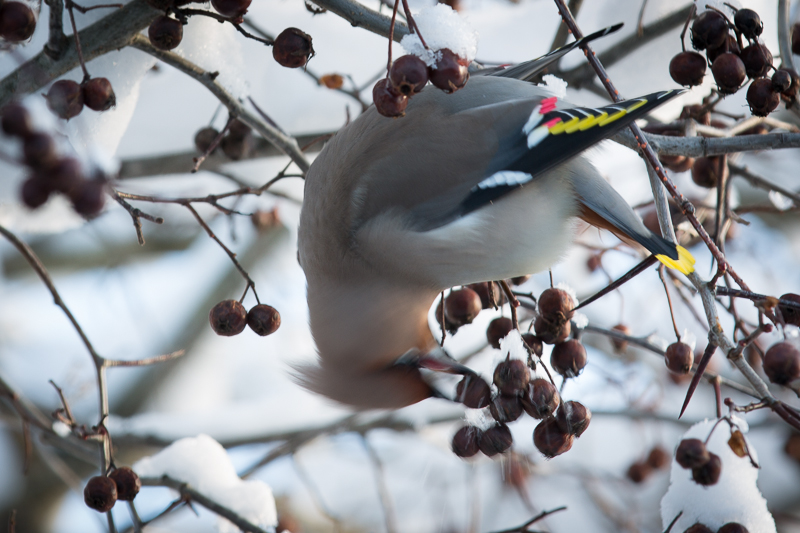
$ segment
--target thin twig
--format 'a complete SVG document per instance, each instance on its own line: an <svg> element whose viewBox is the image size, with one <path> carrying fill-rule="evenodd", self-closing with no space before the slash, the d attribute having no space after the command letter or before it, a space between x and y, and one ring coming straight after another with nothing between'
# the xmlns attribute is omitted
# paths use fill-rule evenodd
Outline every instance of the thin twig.
<svg viewBox="0 0 800 533"><path fill-rule="evenodd" d="M393 503L386 482L385 471L382 463L376 451L369 441L366 434L362 432L361 439L374 470L376 479L377 488L384 514L387 533L395 533L397 530L397 523Z"/></svg>
<svg viewBox="0 0 800 533"><path fill-rule="evenodd" d="M567 509L566 505L552 509L544 511L539 514L521 525L516 527L503 530L496 531L492 533L520 533L526 531L527 527L540 520L550 515Z"/></svg>

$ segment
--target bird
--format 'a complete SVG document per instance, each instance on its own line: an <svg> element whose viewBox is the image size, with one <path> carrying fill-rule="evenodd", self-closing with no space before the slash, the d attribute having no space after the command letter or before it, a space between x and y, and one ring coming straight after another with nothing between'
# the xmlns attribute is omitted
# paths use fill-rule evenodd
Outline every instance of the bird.
<svg viewBox="0 0 800 533"><path fill-rule="evenodd" d="M576 107L553 95L547 88L526 82L568 51L593 38L609 33L613 27L588 36L544 57L517 66L473 75L465 87L450 95L429 86L412 98L402 119L382 117L373 106L329 140L306 174L298 234L298 260L306 276L310 329L319 353L316 363L298 366L296 377L303 386L338 403L358 409L398 409L441 394L420 372L438 347L428 324L428 313L437 296L446 289L477 282L511 278L545 270L560 259L574 239L577 218L610 231L627 243L638 243L670 267L689 273L694 260L686 250L648 230L632 209L604 179L583 152L681 92L668 90L598 108Z"/></svg>

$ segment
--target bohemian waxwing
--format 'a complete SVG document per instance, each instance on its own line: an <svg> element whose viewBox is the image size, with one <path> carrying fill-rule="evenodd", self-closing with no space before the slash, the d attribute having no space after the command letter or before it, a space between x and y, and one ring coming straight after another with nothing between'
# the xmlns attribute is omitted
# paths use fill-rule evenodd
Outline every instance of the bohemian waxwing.
<svg viewBox="0 0 800 533"><path fill-rule="evenodd" d="M437 347L428 325L428 312L439 293L448 288L480 281L504 279L545 270L563 255L575 236L576 218L611 231L626 242L642 245L669 266L688 273L694 260L685 250L649 231L631 208L580 152L617 132L680 92L666 91L600 108L573 107L555 97L545 88L523 81L541 71L553 54L521 66L472 77L464 88L450 95L429 86L410 100L404 117L390 120L371 107L328 142L307 173L299 231L299 261L306 275L311 330L318 348L319 363L299 368L299 379L304 386L336 401L360 408L399 408L436 395L413 362Z"/></svg>

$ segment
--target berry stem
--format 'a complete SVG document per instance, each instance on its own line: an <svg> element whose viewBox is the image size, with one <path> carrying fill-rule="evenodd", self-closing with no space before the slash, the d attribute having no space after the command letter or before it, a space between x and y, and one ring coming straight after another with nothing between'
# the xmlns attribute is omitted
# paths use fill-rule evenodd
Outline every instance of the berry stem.
<svg viewBox="0 0 800 533"><path fill-rule="evenodd" d="M390 26L389 30L388 45L387 77L388 79L389 72L391 68L392 64L392 50L394 39L394 32L396 20L397 13L400 0L395 0L393 8Z"/></svg>
<svg viewBox="0 0 800 533"><path fill-rule="evenodd" d="M272 46L274 43L274 39L264 37L264 38L254 35L246 30L238 23L228 18L213 12L199 9L187 8L176 8L172 11L178 19L185 24L185 22L188 17L198 15L212 18L222 23L227 22L234 26L236 30L247 38L260 42L268 46Z"/></svg>
<svg viewBox="0 0 800 533"><path fill-rule="evenodd" d="M690 11L684 24L683 30L680 35L682 50L684 52L686 51L685 44L685 36L688 30L689 24L694 17L697 8L695 3L692 3Z"/></svg>
<svg viewBox="0 0 800 533"><path fill-rule="evenodd" d="M666 294L667 299L671 317L673 328L676 336L676 340L680 342L680 334L677 326L675 317L670 293L664 275L665 267L662 263L658 269L658 273Z"/></svg>
<svg viewBox="0 0 800 533"><path fill-rule="evenodd" d="M196 173L202 164L219 145L226 132L229 130L231 124L235 118L233 115L230 115L223 130L221 130L208 147L200 156L194 158L194 164L191 170L191 173Z"/></svg>
<svg viewBox="0 0 800 533"><path fill-rule="evenodd" d="M81 68L84 74L83 82L88 81L91 77L86 67L83 54L78 30L77 29L74 14L74 8L76 7L72 0L66 0L65 5L68 11L69 16L72 29L73 29L73 38L75 42L78 57Z"/></svg>
<svg viewBox="0 0 800 533"><path fill-rule="evenodd" d="M429 48L424 39L411 13L407 0L402 0L402 3L407 22L412 32L416 34L420 40L421 43L426 50L430 49Z"/></svg>

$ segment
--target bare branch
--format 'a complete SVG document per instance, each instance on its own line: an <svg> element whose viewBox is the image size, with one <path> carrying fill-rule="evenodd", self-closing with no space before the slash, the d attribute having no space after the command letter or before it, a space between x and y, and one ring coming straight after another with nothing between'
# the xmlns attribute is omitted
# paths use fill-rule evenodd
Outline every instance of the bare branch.
<svg viewBox="0 0 800 533"><path fill-rule="evenodd" d="M390 17L381 14L353 0L312 0L315 4L339 16L347 21L354 27L360 27L377 34L388 38L390 33L391 21ZM406 35L410 32L408 26L400 21L396 21L394 28L393 39L398 42Z"/></svg>

